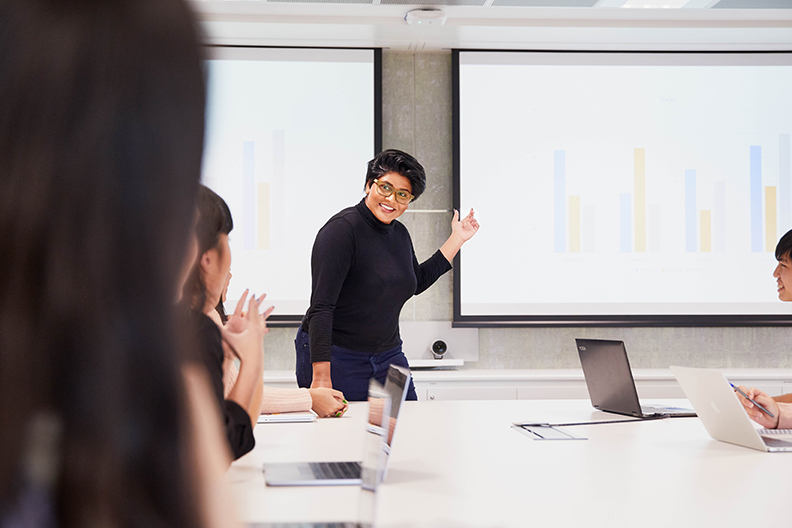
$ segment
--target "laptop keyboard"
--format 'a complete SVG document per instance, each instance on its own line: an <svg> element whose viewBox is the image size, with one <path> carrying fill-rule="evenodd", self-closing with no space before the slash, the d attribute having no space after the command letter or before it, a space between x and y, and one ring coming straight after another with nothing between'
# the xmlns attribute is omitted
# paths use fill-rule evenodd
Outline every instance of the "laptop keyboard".
<svg viewBox="0 0 792 528"><path fill-rule="evenodd" d="M678 414L691 414L693 411L686 409L678 409L663 407L641 406L642 413L645 415L657 415L657 414L670 416Z"/></svg>
<svg viewBox="0 0 792 528"><path fill-rule="evenodd" d="M776 448L783 448L792 449L792 442L766 436L763 435L762 438L766 446Z"/></svg>
<svg viewBox="0 0 792 528"><path fill-rule="evenodd" d="M334 462L332 463L310 463L309 467L317 479L324 480L357 479L361 478L361 465L357 462Z"/></svg>

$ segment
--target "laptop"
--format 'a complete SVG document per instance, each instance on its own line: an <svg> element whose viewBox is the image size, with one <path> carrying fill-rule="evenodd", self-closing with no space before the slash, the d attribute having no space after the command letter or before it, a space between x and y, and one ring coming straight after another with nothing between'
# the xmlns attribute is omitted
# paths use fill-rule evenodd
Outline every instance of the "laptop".
<svg viewBox="0 0 792 528"><path fill-rule="evenodd" d="M681 417L695 417L696 413L691 409L663 406L641 406L623 341L591 339L575 339L591 402L596 409L608 412L642 418Z"/></svg>
<svg viewBox="0 0 792 528"><path fill-rule="evenodd" d="M360 477L361 487L358 505L358 520L354 522L295 522L273 523L248 523L247 528L372 528L374 524L376 507L376 491L383 478L388 458L386 452L383 448L387 441L388 430L381 425L389 423L391 414L391 395L385 391L383 386L376 381L371 379L369 389L369 420L367 425L364 452Z"/></svg>
<svg viewBox="0 0 792 528"><path fill-rule="evenodd" d="M356 461L344 462L280 463L264 464L264 475L267 486L343 485L361 485L361 463ZM385 457L383 468L378 478L382 480L386 475L393 437L400 410L406 397L410 379L410 370L390 364L383 390L390 400L387 411L387 419L381 415L379 407L384 401L380 398L370 398L368 431L373 427L385 427L381 424L387 424L387 431L378 447ZM376 385L370 384L370 397L372 389Z"/></svg>
<svg viewBox="0 0 792 528"><path fill-rule="evenodd" d="M745 411L729 382L719 370L671 366L671 370L679 382L685 394L698 414L708 433L713 439L767 452L792 452L792 430L757 429Z"/></svg>

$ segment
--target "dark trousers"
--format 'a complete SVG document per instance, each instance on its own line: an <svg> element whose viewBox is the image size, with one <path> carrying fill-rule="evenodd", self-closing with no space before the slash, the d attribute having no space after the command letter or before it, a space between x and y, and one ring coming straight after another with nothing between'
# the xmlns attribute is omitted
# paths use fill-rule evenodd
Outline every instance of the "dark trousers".
<svg viewBox="0 0 792 528"><path fill-rule="evenodd" d="M342 392L348 401L367 401L368 395L369 379L374 378L384 385L387 376L388 366L393 364L407 368L410 368L400 345L390 350L378 353L360 352L333 345L331 349L331 376L333 388ZM308 333L299 328L295 339L296 357L296 376L299 387L310 388L313 374ZM414 401L418 399L412 378L410 378L409 387L406 399Z"/></svg>

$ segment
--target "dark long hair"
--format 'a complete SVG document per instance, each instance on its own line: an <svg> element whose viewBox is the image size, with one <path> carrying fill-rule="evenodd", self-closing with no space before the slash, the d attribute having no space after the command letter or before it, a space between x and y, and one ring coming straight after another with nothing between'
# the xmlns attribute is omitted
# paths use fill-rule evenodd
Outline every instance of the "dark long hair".
<svg viewBox="0 0 792 528"><path fill-rule="evenodd" d="M194 310L202 312L206 303L207 291L201 273L200 261L203 254L209 250L218 248L220 241L220 236L229 234L233 229L233 220L227 204L221 197L207 187L201 185L198 190L196 205L198 217L195 228L195 233L198 246L197 262L193 267L184 286L183 296L191 305Z"/></svg>
<svg viewBox="0 0 792 528"><path fill-rule="evenodd" d="M192 14L182 0L0 0L0 520L21 493L26 437L35 416L54 416L60 430L51 499L59 526L192 527L201 525L187 444L187 421L174 302L200 175L204 120L205 90L198 36Z"/></svg>

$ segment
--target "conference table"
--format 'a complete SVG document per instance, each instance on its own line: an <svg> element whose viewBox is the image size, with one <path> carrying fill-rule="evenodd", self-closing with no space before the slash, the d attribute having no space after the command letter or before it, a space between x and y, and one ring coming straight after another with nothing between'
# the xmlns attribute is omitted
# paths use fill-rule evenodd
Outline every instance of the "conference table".
<svg viewBox="0 0 792 528"><path fill-rule="evenodd" d="M444 401L404 403L395 434L388 474L376 495L376 526L383 528L430 527L520 527L533 526L628 527L792 526L792 453L766 453L712 440L697 417L567 427L563 429L586 440L536 440L510 427L513 422L568 423L626 419L621 416L594 410L587 400L511 400L507 401ZM355 486L267 487L261 469L264 462L361 460L368 403L352 403L346 416L309 423L257 425L255 450L234 463L228 473L242 522L357 521L360 488ZM667 400L662 403L688 407L686 400Z"/></svg>

